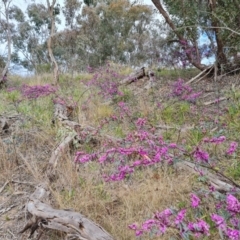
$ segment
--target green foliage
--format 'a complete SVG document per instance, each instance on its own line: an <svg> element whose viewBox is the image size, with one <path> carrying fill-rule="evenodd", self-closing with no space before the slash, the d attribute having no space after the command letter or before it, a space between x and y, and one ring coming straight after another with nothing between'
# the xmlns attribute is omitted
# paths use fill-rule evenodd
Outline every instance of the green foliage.
<svg viewBox="0 0 240 240"><path fill-rule="evenodd" d="M40 64L36 66L36 71L38 74L49 73L51 72L51 65L48 63L44 63L46 64Z"/></svg>
<svg viewBox="0 0 240 240"><path fill-rule="evenodd" d="M28 16L30 20L34 25L35 29L39 34L40 32L40 30L43 25L49 24L49 18L47 13L47 9L45 5L43 4L36 4L35 3L28 5L27 11L28 15Z"/></svg>
<svg viewBox="0 0 240 240"><path fill-rule="evenodd" d="M240 178L240 165L239 161L235 161L228 169L228 173L230 177L231 176L234 180L239 180Z"/></svg>
<svg viewBox="0 0 240 240"><path fill-rule="evenodd" d="M174 102L173 104L169 103L161 112L161 117L163 121L169 124L170 123L183 124L185 121L188 113L190 109L190 104L186 102L180 102L176 103Z"/></svg>
<svg viewBox="0 0 240 240"><path fill-rule="evenodd" d="M159 78L169 79L169 78L174 80L175 81L176 79L181 77L183 79L189 79L195 76L199 73L199 70L195 68L179 69L174 69L160 68L156 70L156 77Z"/></svg>
<svg viewBox="0 0 240 240"><path fill-rule="evenodd" d="M196 47L196 43L202 35L206 35L211 43L208 47L216 56L224 69L230 64L225 61L236 55L240 48L240 36L233 31L239 32L239 4L235 1L211 1L213 2L189 0L184 1L180 0L164 0L164 6L171 16L171 20L176 28L176 33L180 35L192 45ZM169 37L169 42L175 43L175 34L171 34ZM217 34L217 52L211 45L216 38ZM199 43L197 47L201 52L201 47ZM198 56L193 54L193 57L197 59ZM213 30L212 26L215 26L217 30ZM232 29L232 31L226 28Z"/></svg>
<svg viewBox="0 0 240 240"><path fill-rule="evenodd" d="M24 14L20 8L19 8L15 5L13 6L9 9L9 16L10 14L9 18L12 19L16 20L18 22L24 22L25 18Z"/></svg>

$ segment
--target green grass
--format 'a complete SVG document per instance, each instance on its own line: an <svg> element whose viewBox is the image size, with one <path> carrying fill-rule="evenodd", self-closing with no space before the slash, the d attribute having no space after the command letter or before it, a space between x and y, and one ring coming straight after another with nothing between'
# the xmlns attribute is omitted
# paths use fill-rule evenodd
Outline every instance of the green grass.
<svg viewBox="0 0 240 240"><path fill-rule="evenodd" d="M176 80L177 78L188 79L189 79L197 75L200 71L195 68L183 69L168 69L164 68L162 69L158 68L160 69L156 69L156 77L159 78L169 79L173 80L172 79Z"/></svg>

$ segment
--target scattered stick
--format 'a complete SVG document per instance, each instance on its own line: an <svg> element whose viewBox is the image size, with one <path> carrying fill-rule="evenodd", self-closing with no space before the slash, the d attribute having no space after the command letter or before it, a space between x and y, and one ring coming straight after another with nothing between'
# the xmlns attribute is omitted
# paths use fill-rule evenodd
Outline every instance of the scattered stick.
<svg viewBox="0 0 240 240"><path fill-rule="evenodd" d="M199 172L203 173L207 178L209 182L212 186L214 186L217 191L222 191L227 192L232 190L233 189L237 189L235 190L240 191L240 188L233 185L234 184L228 183L228 179L221 180L220 178L226 178L222 176L220 177L216 174L210 173L205 167L199 166L196 164L191 162L185 161L181 161L177 163L176 164L177 168L184 169L190 171L194 173Z"/></svg>
<svg viewBox="0 0 240 240"><path fill-rule="evenodd" d="M14 204L4 209L1 209L0 212L0 216L9 211L13 208L17 206L18 205Z"/></svg>
<svg viewBox="0 0 240 240"><path fill-rule="evenodd" d="M212 101L206 102L203 104L206 106L213 104L218 103L221 101L227 100L229 99L225 97L221 97L221 98L216 99Z"/></svg>
<svg viewBox="0 0 240 240"><path fill-rule="evenodd" d="M1 189L0 187L0 194L4 189L7 185L8 185L9 181L6 181L2 187Z"/></svg>
<svg viewBox="0 0 240 240"><path fill-rule="evenodd" d="M214 66L212 66L210 67L205 69L196 76L189 80L186 84L189 84L196 80L197 80L197 82L201 80L205 77L210 73L210 70L211 72Z"/></svg>
<svg viewBox="0 0 240 240"><path fill-rule="evenodd" d="M47 168L51 169L51 171L55 169L57 165L59 159L66 151L66 150L69 146L73 140L74 136L67 136L59 145L52 153L51 157L49 161L49 167Z"/></svg>

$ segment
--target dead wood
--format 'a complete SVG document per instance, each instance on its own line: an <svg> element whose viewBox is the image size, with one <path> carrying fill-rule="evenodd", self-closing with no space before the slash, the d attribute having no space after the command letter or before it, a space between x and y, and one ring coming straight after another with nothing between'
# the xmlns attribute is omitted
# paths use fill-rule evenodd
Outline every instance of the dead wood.
<svg viewBox="0 0 240 240"><path fill-rule="evenodd" d="M17 206L18 205L14 204L6 208L0 210L0 216L11 210L13 208Z"/></svg>
<svg viewBox="0 0 240 240"><path fill-rule="evenodd" d="M232 190L235 189L240 192L240 188L236 186L229 182L229 181L226 177L222 176L220 176L217 174L212 173L205 168L206 167L199 166L196 164L191 162L185 161L181 161L175 164L178 169L184 169L193 172L193 173L200 172L205 176L210 184L218 191L222 191L227 192Z"/></svg>
<svg viewBox="0 0 240 240"><path fill-rule="evenodd" d="M9 181L6 181L2 187L0 189L0 194L2 192L9 183Z"/></svg>
<svg viewBox="0 0 240 240"><path fill-rule="evenodd" d="M139 79L144 77L145 75L146 77L145 69L143 66L142 68L126 78L120 81L120 85L124 85L125 84L127 85L132 83L133 82L137 81Z"/></svg>
<svg viewBox="0 0 240 240"><path fill-rule="evenodd" d="M25 231L30 230L30 236L32 236L36 230L43 229L52 229L60 231L66 233L68 237L68 235L74 235L75 239L94 240L113 240L112 236L111 236L100 226L96 224L81 214L76 212L65 210L60 210L52 208L51 206L43 202L47 198L49 194L45 186L39 185L36 190L31 196L26 206L27 210L32 216L26 225L19 233L24 233Z"/></svg>
<svg viewBox="0 0 240 240"><path fill-rule="evenodd" d="M7 118L1 118L0 121L0 134L1 132L5 132L9 129L9 125L6 119Z"/></svg>
<svg viewBox="0 0 240 240"><path fill-rule="evenodd" d="M61 210L55 209L45 202L49 202L49 192L47 191L47 187L53 179L54 175L54 171L57 165L58 161L64 154L67 150L72 142L74 138L78 137L78 134L81 130L81 126L77 123L68 119L67 106L59 104L55 104L55 110L54 114L56 119L60 122L62 126L68 126L72 131L57 147L52 153L47 168L47 183L43 183L38 186L35 191L30 197L28 202L26 205L27 212L32 216L23 229L18 233L23 233L28 230L30 230L30 238L37 230L38 234L37 239L40 239L44 230L49 229L57 230L67 234L67 237L74 237L75 239L88 240L113 240L113 237L108 233L100 226L95 223L81 214L73 211Z"/></svg>
<svg viewBox="0 0 240 240"><path fill-rule="evenodd" d="M189 84L195 81L196 81L196 83L204 78L209 76L213 70L214 68L214 66L210 66L210 67L205 69L202 71L197 75L189 80L186 84Z"/></svg>
<svg viewBox="0 0 240 240"><path fill-rule="evenodd" d="M207 106L213 104L218 103L222 101L229 99L225 97L222 97L211 101L205 102L204 105Z"/></svg>

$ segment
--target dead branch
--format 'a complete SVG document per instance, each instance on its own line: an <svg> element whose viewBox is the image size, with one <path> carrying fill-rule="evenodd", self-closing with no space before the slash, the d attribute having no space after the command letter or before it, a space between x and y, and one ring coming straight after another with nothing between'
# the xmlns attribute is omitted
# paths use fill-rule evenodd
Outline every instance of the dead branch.
<svg viewBox="0 0 240 240"><path fill-rule="evenodd" d="M31 218L20 233L24 233L25 231L30 230L30 236L34 235L34 232L40 229L52 229L60 231L66 233L67 235L72 234L78 239L95 240L113 240L113 237L108 234L102 227L96 224L81 214L73 211L61 210L55 209L43 202L48 196L49 194L44 185L39 185L36 190L31 196L26 206L28 212L31 214Z"/></svg>
<svg viewBox="0 0 240 240"><path fill-rule="evenodd" d="M146 76L145 72L145 68L143 66L142 68L126 78L120 81L120 85L124 85L125 84L127 85L132 83L133 82L137 81L139 79L144 77L145 76Z"/></svg>
<svg viewBox="0 0 240 240"><path fill-rule="evenodd" d="M206 176L209 183L213 186L214 186L217 191L222 191L227 192L235 188L237 191L240 191L240 190L238 187L237 190L235 185L234 187L231 183L229 183L228 179L222 179L224 178L223 176L219 176L208 171L209 170L205 168L194 163L186 161L182 161L175 164L178 169L184 169L193 172L193 173L200 172L205 176Z"/></svg>
<svg viewBox="0 0 240 240"><path fill-rule="evenodd" d="M9 181L6 181L2 187L0 189L0 193L4 190L7 185L8 185Z"/></svg>
<svg viewBox="0 0 240 240"><path fill-rule="evenodd" d="M0 210L0 216L9 211L13 208L17 206L18 205L14 204L6 208Z"/></svg>
<svg viewBox="0 0 240 240"><path fill-rule="evenodd" d="M34 193L30 196L29 200L26 206L27 211L31 214L31 219L27 223L23 229L18 233L23 233L28 230L30 230L30 238L37 230L39 235L37 239L40 239L44 230L49 229L57 230L66 233L68 237L73 236L77 239L86 240L113 240L113 237L108 233L100 226L90 220L81 214L73 211L61 210L55 209L46 203L49 198L49 193L47 190L47 184L40 184L36 189ZM55 169L57 165L58 161L64 154L67 150L72 142L74 138L78 136L78 132L81 131L81 126L77 123L68 119L67 106L59 104L55 104L55 118L64 126L68 126L72 131L57 147L52 153L48 164L47 171L47 180L49 184L53 178Z"/></svg>
<svg viewBox="0 0 240 240"><path fill-rule="evenodd" d="M205 69L202 71L197 75L188 81L186 84L189 84L193 82L194 81L198 82L199 81L208 76L213 69L214 66L210 66L210 67Z"/></svg>
<svg viewBox="0 0 240 240"><path fill-rule="evenodd" d="M206 102L203 104L206 106L213 104L218 103L220 102L229 99L226 97L222 97L217 99L216 99L212 101Z"/></svg>

